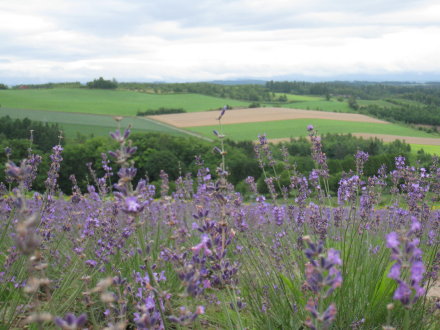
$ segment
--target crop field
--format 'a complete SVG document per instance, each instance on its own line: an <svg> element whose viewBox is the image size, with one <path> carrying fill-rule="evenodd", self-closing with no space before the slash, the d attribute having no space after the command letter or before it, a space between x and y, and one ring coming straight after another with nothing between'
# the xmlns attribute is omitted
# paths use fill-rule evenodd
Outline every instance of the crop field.
<svg viewBox="0 0 440 330"><path fill-rule="evenodd" d="M347 102L342 102L335 100L331 100L327 101L327 100L321 98L321 100L317 100L298 102L283 104L282 107L292 108L296 109L317 110L323 111L340 112L349 113L354 111L348 107Z"/></svg>
<svg viewBox="0 0 440 330"><path fill-rule="evenodd" d="M336 120L314 119L298 119L296 120L284 120L264 122L244 123L223 125L223 132L229 138L235 140L255 140L258 134L266 133L269 139L275 139L305 136L305 128L310 124L317 128L320 134L333 133L345 134L350 133L366 133L372 135L380 134L387 135L392 135L402 137L414 137L431 139L434 137L427 133L394 124L384 124L356 122L351 122ZM208 136L212 136L212 131L220 129L217 124L212 126L188 127L189 130ZM440 145L440 139L434 139L434 141L438 141Z"/></svg>
<svg viewBox="0 0 440 330"><path fill-rule="evenodd" d="M290 108L312 110L328 111L333 112L353 113L355 111L349 107L346 99L345 98L341 101L337 100L337 98L333 97L329 100L327 100L323 97L315 96L299 95L289 94L275 93L277 96L286 95L287 99L289 103L284 104L280 105L285 108ZM375 105L382 107L387 107L392 108L397 106L392 103L388 102L385 100L364 100L360 99L356 101L360 106ZM400 100L403 102L410 103L412 101L404 100ZM266 104L266 106L278 106L274 105ZM416 102L412 102L414 104L421 104Z"/></svg>
<svg viewBox="0 0 440 330"><path fill-rule="evenodd" d="M8 115L12 118L22 119L26 117L33 120L51 123L59 123L63 129L66 136L71 138L75 137L77 132L87 135L92 134L95 136L108 136L109 132L114 130L116 123L112 116L104 115L99 115L76 113L60 112L37 110L16 109L4 108L0 108L0 117ZM167 133L177 135L183 135L184 133L169 126L143 118L129 117L125 117L121 122L122 127L132 126L134 132L146 132L150 131Z"/></svg>
<svg viewBox="0 0 440 330"><path fill-rule="evenodd" d="M359 114L343 114L310 110L281 108L253 108L251 109L230 110L222 119L222 124L233 124L255 122L263 122L279 120L304 119L321 119L340 120L354 122L365 122L383 124L387 124L387 122L363 115ZM178 127L209 126L218 124L218 113L208 112L201 112L199 113L190 113L170 114L147 117Z"/></svg>
<svg viewBox="0 0 440 330"><path fill-rule="evenodd" d="M219 178L212 177L201 161L196 178L187 175L176 180L176 191L171 193L168 177L162 174L160 197L155 197L155 187L145 181L133 182L136 164L128 161L135 150L125 153L123 147L129 144L129 134L117 137L122 149L114 150L115 160L105 164L109 171L119 172L119 181L114 186L105 173L84 192L74 188L72 196L59 199L58 172L62 165L62 146L54 148L44 193L35 193L30 188L38 162L29 162L25 167L7 163L8 187L3 185L0 196L0 302L0 322L2 329L247 329L377 329L440 330L438 313L440 245L439 227L440 210L431 207L433 198L440 195L438 164L431 164L431 174L407 164L403 158L396 158L396 170L368 178L362 173L369 156L359 151L356 155L357 170L340 181L336 205L329 204L328 175L319 140L312 129L310 133L315 167L310 176L293 172L288 185L278 190L273 185L277 178L273 170L286 164L273 159L273 165L265 165L268 154L267 141L262 140L256 146L270 191L265 198L250 175L246 180L251 192L251 202L244 202L242 195L228 185L226 171L219 171ZM284 197L276 196L282 189Z"/></svg>
<svg viewBox="0 0 440 330"><path fill-rule="evenodd" d="M400 98L396 98L395 100L404 104L412 105L415 106L419 106L423 107L425 105L421 102L420 102L413 100L406 99Z"/></svg>
<svg viewBox="0 0 440 330"><path fill-rule="evenodd" d="M390 102L388 102L385 100L357 100L357 103L361 106L373 105L377 105L381 107L386 107L391 108L396 107L396 105ZM408 100L406 100L404 101L408 102Z"/></svg>
<svg viewBox="0 0 440 330"><path fill-rule="evenodd" d="M286 96L288 102L303 102L320 101L325 100L324 98L320 96L306 95L302 95L294 94L274 93L275 95L275 97Z"/></svg>
<svg viewBox="0 0 440 330"><path fill-rule="evenodd" d="M52 89L0 90L0 106L8 108L57 111L62 112L76 112L94 114L121 115L122 116L135 116L138 111L144 111L150 109L156 109L161 107L176 108L183 108L186 112L204 111L217 109L226 104L233 106L248 106L249 102L245 102L229 99L219 98L197 94L151 94L122 90L105 90L74 88L69 89L57 88Z"/></svg>
<svg viewBox="0 0 440 330"><path fill-rule="evenodd" d="M204 110L217 109L224 104L239 107L247 107L247 102L219 98L195 94L151 94L122 90L95 90L75 88L53 88L55 89L0 90L0 115L8 115L14 118L28 118L45 122L55 122L61 125L67 137L75 137L78 132L87 135L104 136L116 126L111 115L135 116L137 112L163 107L182 108L191 113L172 115L151 116L152 120L147 119L125 118L121 125L132 124L134 132L149 131L156 131L174 134L186 134L177 127L190 128L186 131L212 138L212 129L218 129L216 117L218 113ZM223 119L224 132L230 138L236 140L254 140L258 134L266 133L270 139L286 139L303 135L304 123L313 124L323 133L350 133L366 136L377 136L388 142L396 138L405 139L408 143L424 145L438 145L438 139L427 133L398 125L391 124L369 117L357 114L350 114L351 110L345 101L341 102L333 98L327 101L324 97L286 94L290 103L282 105L286 108L266 108L229 111ZM358 100L359 105L377 104L381 106L394 106L383 100ZM257 117L253 111L260 111ZM305 110L307 109L317 109L322 111ZM380 125L371 124L372 122L381 123ZM438 149L427 149L433 152ZM253 121L265 122L259 124ZM310 117L314 120L305 120ZM275 93L279 96L285 94Z"/></svg>
<svg viewBox="0 0 440 330"><path fill-rule="evenodd" d="M335 99L327 100L322 98L319 100L312 100L308 101L298 102L283 104L282 107L313 110L328 111L333 112L352 113L355 111L349 107L347 101L339 101ZM357 100L357 102L360 106L367 105L377 105L381 107L396 107L395 105L389 102L382 100Z"/></svg>
<svg viewBox="0 0 440 330"><path fill-rule="evenodd" d="M415 152L416 152L423 149L424 152L429 154L436 155L440 156L440 143L437 145L431 145L415 144L411 144L412 151Z"/></svg>
<svg viewBox="0 0 440 330"><path fill-rule="evenodd" d="M409 136L404 136L384 134L376 133L377 134L367 133L354 133L351 135L364 138L373 138L375 137L379 139L383 140L383 142L391 142L398 139L402 140L410 144L421 145L430 145L434 147L436 146L440 146L440 138L436 137Z"/></svg>
<svg viewBox="0 0 440 330"><path fill-rule="evenodd" d="M401 125L391 123L363 115L357 114L327 112L307 110L282 108L254 108L228 111L222 119L222 130L227 137L234 140L254 140L260 134L266 133L269 139L276 140L293 138L306 135L304 128L310 124L314 125L321 134L331 133L344 134L351 133L356 136L361 136L365 138L377 137L385 142L390 142L396 139L404 140L408 143L424 145L440 145L440 138L426 132ZM212 130L219 130L218 114L210 112L200 112L189 114L173 114L149 117L176 127L181 127L208 137L212 137Z"/></svg>

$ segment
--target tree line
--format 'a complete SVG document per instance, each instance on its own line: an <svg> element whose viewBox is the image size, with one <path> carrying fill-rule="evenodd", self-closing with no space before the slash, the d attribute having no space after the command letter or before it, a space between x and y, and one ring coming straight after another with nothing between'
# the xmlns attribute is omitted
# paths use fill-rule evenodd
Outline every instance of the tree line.
<svg viewBox="0 0 440 330"><path fill-rule="evenodd" d="M45 152L49 151L59 138L60 134L60 128L58 124L54 123L45 123L31 120L27 118L21 119L13 119L8 116L0 117L0 140L23 139L28 139L32 138L32 144L38 149Z"/></svg>

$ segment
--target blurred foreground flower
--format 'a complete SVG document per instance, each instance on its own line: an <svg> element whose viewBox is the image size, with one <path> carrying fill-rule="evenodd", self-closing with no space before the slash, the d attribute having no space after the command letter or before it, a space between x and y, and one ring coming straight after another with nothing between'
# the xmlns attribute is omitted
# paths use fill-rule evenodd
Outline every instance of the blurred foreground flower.
<svg viewBox="0 0 440 330"><path fill-rule="evenodd" d="M82 328L86 323L87 319L87 318L86 314L81 314L81 315L77 317L73 314L72 313L68 313L62 318L59 317L55 318L55 323L64 330L74 330Z"/></svg>
<svg viewBox="0 0 440 330"><path fill-rule="evenodd" d="M328 329L336 316L337 311L336 306L333 302L321 313L318 311L323 310L324 306L319 306L320 302L330 296L336 288L340 287L342 283L342 276L340 270L336 267L342 265L342 261L340 257L340 252L334 249L330 248L325 256L324 246L322 241L317 244L313 242L309 236L306 236L302 239L308 244L308 248L304 252L309 261L306 265L306 282L304 286L313 293L313 297L310 297L305 308L311 315L305 322L306 326L311 329Z"/></svg>
<svg viewBox="0 0 440 330"><path fill-rule="evenodd" d="M413 216L411 227L409 231L400 235L396 232L392 232L386 235L386 246L391 249L392 253L391 257L395 262L392 266L389 272L388 277L395 280L398 284L398 286L394 294L393 298L400 301L405 307L410 308L416 303L417 299L425 294L425 289L421 287L421 283L425 269L422 259L422 251L418 246L420 242L419 238L415 237L416 232L420 230L421 226L417 219ZM404 269L410 269L410 279L405 281L403 274L402 275Z"/></svg>

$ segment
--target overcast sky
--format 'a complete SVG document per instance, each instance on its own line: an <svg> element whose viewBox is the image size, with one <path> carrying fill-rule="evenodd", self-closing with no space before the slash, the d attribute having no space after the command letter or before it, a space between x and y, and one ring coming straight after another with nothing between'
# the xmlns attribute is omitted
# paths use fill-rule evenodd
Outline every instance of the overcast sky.
<svg viewBox="0 0 440 330"><path fill-rule="evenodd" d="M379 75L404 76L408 73L423 76L427 75L440 77L440 1L434 0L197 0L0 0L0 82L9 84L57 81L86 81L102 76L107 79L115 78L119 81L195 81L249 78L269 79L284 76L331 79L338 76Z"/></svg>

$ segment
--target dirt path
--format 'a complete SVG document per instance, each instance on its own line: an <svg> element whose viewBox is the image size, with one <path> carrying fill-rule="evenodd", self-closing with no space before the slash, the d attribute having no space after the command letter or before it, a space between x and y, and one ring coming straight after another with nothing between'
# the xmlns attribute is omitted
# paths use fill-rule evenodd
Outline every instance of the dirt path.
<svg viewBox="0 0 440 330"><path fill-rule="evenodd" d="M222 120L222 124L229 124L255 122L260 122L295 119L320 119L337 120L357 122L365 122L382 124L386 124L387 122L363 115L359 114L328 112L297 109L283 108L254 108L250 109L228 110ZM218 124L219 111L210 111L206 112L199 112L150 116L149 118L169 124L178 127L182 127L209 126Z"/></svg>

